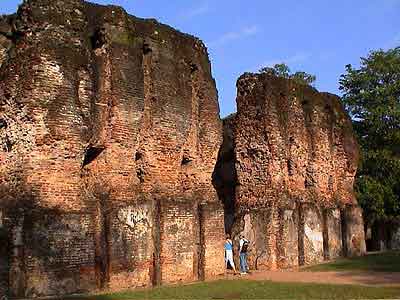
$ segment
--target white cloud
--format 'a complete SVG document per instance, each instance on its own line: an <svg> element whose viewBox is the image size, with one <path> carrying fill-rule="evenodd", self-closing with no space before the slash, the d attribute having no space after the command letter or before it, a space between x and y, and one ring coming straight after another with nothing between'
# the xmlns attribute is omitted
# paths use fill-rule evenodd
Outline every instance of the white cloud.
<svg viewBox="0 0 400 300"><path fill-rule="evenodd" d="M228 32L224 34L217 39L208 43L208 46L213 47L218 47L228 43L232 41L240 39L257 34L260 30L259 30L258 26L254 25L252 26L245 27L237 31Z"/></svg>
<svg viewBox="0 0 400 300"><path fill-rule="evenodd" d="M180 13L180 18L185 19L189 19L208 13L210 10L210 6L208 2L204 2L199 5L200 6L193 7L187 10Z"/></svg>

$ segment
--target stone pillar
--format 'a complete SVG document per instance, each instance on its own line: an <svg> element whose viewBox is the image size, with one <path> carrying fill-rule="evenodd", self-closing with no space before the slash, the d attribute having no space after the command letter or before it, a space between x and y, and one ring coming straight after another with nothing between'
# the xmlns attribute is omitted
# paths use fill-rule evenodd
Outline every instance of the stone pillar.
<svg viewBox="0 0 400 300"><path fill-rule="evenodd" d="M223 274L225 270L224 253L225 232L224 229L224 210L220 203L208 203L200 206L201 212L201 229L203 253L204 278L206 279L218 275Z"/></svg>
<svg viewBox="0 0 400 300"><path fill-rule="evenodd" d="M322 215L318 207L314 205L310 204L301 204L299 208L299 264L302 265L312 264L321 262L324 260L323 237L323 224Z"/></svg>
<svg viewBox="0 0 400 300"><path fill-rule="evenodd" d="M197 229L195 227L197 216L197 205L194 206L193 203L162 200L161 205L160 240L161 246L161 279L162 283L169 283L189 281L196 279L194 268L195 264L195 252L197 252Z"/></svg>
<svg viewBox="0 0 400 300"><path fill-rule="evenodd" d="M154 228L154 211L153 202L149 202L137 203L119 208L110 218L110 228L107 241L108 255L110 258L110 265L109 269L110 277L109 286L113 289L120 289L138 287L147 287L153 285L155 273L153 261L156 257L153 240Z"/></svg>
<svg viewBox="0 0 400 300"><path fill-rule="evenodd" d="M346 206L343 213L345 227L343 230L345 236L343 240L346 244L344 248L347 250L346 253L347 256L358 256L366 254L366 248L365 239L363 218L362 213L362 209L357 206Z"/></svg>
<svg viewBox="0 0 400 300"><path fill-rule="evenodd" d="M244 235L250 242L248 254L248 262L250 269L269 270L276 270L278 267L278 251L277 243L280 238L279 233L280 222L279 219L279 210L274 203L270 207L255 209L245 213L241 217L241 221L236 222L235 235L235 248L234 250L236 267L239 268L238 250L240 235Z"/></svg>
<svg viewBox="0 0 400 300"><path fill-rule="evenodd" d="M298 214L297 209L285 209L283 208L279 210L279 230L277 234L277 258L278 268L283 269L298 266Z"/></svg>
<svg viewBox="0 0 400 300"><path fill-rule="evenodd" d="M392 232L391 241L391 246L392 250L400 250L400 226L397 227L396 226Z"/></svg>
<svg viewBox="0 0 400 300"><path fill-rule="evenodd" d="M266 221L265 217L270 212L264 209L259 209L261 210L247 212L244 214L236 217L238 221L233 229L233 237L234 247L233 251L234 255L234 260L237 270L241 269L240 268L239 251L238 252L240 236L242 235L251 242L248 249L247 260L250 269L255 269L258 263L261 265L266 265L267 263L266 258L267 260L266 249L267 251L266 238L267 233L262 225Z"/></svg>
<svg viewBox="0 0 400 300"><path fill-rule="evenodd" d="M333 259L339 257L343 255L342 242L342 238L341 219L340 210L337 208L334 209L326 209L324 212L324 219L326 234L326 242L324 238L324 240L326 247L324 255L325 255L325 259Z"/></svg>

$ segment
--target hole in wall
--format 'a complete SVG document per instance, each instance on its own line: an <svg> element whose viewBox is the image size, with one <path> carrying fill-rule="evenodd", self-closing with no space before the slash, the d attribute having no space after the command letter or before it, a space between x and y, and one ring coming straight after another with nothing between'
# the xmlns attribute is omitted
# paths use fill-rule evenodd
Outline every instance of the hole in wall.
<svg viewBox="0 0 400 300"><path fill-rule="evenodd" d="M90 35L90 42L93 50L100 48L106 43L106 41L104 29L97 29L91 37Z"/></svg>
<svg viewBox="0 0 400 300"><path fill-rule="evenodd" d="M143 167L142 169L141 167L136 170L136 175L140 182L140 183L144 183L145 171L144 173Z"/></svg>
<svg viewBox="0 0 400 300"><path fill-rule="evenodd" d="M294 175L293 168L293 162L290 158L288 161L287 159L287 164L288 174L289 176L293 176Z"/></svg>
<svg viewBox="0 0 400 300"><path fill-rule="evenodd" d="M332 192L333 192L333 186L334 180L332 175L329 175L328 182L328 190Z"/></svg>
<svg viewBox="0 0 400 300"><path fill-rule="evenodd" d="M9 91L5 91L4 93L4 97L8 100L12 99L11 98L11 93Z"/></svg>
<svg viewBox="0 0 400 300"><path fill-rule="evenodd" d="M0 129L6 129L8 126L7 122L3 119L0 119Z"/></svg>
<svg viewBox="0 0 400 300"><path fill-rule="evenodd" d="M103 147L98 146L96 147L90 146L92 147L87 148L85 152L84 159L82 164L82 168L83 167L91 163L92 162L103 152L105 148Z"/></svg>
<svg viewBox="0 0 400 300"><path fill-rule="evenodd" d="M142 48L143 54L146 55L152 52L152 50L149 43L145 42L144 41Z"/></svg>
<svg viewBox="0 0 400 300"><path fill-rule="evenodd" d="M190 164L193 160L190 158L186 156L183 156L181 163L182 166Z"/></svg>
<svg viewBox="0 0 400 300"><path fill-rule="evenodd" d="M234 153L233 132L228 119L223 119L223 142L219 150L218 156L212 177L212 182L219 199L222 203L224 208L224 218L225 232L231 234L235 220L235 204L236 190L238 183L235 165L236 158Z"/></svg>
<svg viewBox="0 0 400 300"><path fill-rule="evenodd" d="M135 161L141 160L143 158L143 154L140 152L136 152L135 155Z"/></svg>
<svg viewBox="0 0 400 300"><path fill-rule="evenodd" d="M190 65L190 72L193 73L197 71L198 71L198 66L194 63L192 63L188 64Z"/></svg>
<svg viewBox="0 0 400 300"><path fill-rule="evenodd" d="M4 152L11 152L14 144L9 138L6 134L3 144L3 148L2 146Z"/></svg>

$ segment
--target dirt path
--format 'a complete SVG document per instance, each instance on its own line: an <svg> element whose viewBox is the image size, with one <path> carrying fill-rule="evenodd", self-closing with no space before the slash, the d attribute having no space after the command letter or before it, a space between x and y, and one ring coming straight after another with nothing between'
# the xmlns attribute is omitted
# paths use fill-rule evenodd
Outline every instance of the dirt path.
<svg viewBox="0 0 400 300"><path fill-rule="evenodd" d="M279 282L291 282L314 283L341 284L347 284L381 286L400 286L400 273L369 272L301 272L297 270L282 270L278 271L255 271L247 275L234 275L230 273L224 278L234 279L269 280Z"/></svg>

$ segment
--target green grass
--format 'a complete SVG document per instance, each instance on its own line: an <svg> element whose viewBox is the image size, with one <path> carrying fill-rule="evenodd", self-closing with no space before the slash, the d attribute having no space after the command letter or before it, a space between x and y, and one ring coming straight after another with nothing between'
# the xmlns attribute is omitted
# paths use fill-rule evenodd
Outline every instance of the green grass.
<svg viewBox="0 0 400 300"><path fill-rule="evenodd" d="M313 266L307 267L302 270L307 271L364 271L387 272L400 272L400 251L391 251L382 253L372 254L360 257L341 259L336 260L330 263L325 263Z"/></svg>
<svg viewBox="0 0 400 300"><path fill-rule="evenodd" d="M347 285L310 284L290 283L279 283L267 281L233 280L220 280L212 282L204 282L186 285L162 287L138 291L129 291L118 293L84 297L78 298L74 297L73 299L88 300L113 300L136 299L369 299L400 298L400 287L371 287Z"/></svg>

